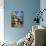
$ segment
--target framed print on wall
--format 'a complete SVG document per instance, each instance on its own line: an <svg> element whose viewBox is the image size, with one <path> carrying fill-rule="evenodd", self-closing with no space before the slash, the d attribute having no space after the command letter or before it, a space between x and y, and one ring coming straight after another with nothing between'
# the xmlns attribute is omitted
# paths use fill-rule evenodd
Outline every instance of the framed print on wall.
<svg viewBox="0 0 46 46"><path fill-rule="evenodd" d="M24 12L22 11L12 11L11 16L11 27L23 27L24 17Z"/></svg>

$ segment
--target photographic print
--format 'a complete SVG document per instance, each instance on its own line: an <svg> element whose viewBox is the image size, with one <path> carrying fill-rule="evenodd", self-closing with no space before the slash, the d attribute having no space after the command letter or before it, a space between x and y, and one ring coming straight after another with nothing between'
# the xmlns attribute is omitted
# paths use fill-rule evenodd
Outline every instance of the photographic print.
<svg viewBox="0 0 46 46"><path fill-rule="evenodd" d="M12 11L11 16L11 27L23 27L24 17L24 12L22 11Z"/></svg>

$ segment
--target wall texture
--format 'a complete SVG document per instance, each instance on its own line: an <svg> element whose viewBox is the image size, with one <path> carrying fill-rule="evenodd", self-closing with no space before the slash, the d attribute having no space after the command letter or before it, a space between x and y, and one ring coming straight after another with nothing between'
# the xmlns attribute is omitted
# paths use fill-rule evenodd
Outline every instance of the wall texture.
<svg viewBox="0 0 46 46"><path fill-rule="evenodd" d="M25 36L28 32L32 30L32 23L34 22L32 22L34 18L34 17L38 16L34 13L38 11L39 11L40 7L40 0L5 0L4 3L5 1L4 6L5 4L4 15L4 29L5 33L4 31L5 38L4 36L5 40L10 41L17 41L21 38ZM24 12L24 27L22 28L12 28L11 25L11 11L12 11L15 10L16 12L16 10L20 11L23 10Z"/></svg>

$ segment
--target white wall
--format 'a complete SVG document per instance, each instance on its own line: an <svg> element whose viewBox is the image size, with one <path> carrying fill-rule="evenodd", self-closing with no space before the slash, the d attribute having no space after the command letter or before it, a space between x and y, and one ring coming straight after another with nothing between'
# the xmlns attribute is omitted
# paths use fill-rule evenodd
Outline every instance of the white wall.
<svg viewBox="0 0 46 46"><path fill-rule="evenodd" d="M4 4L3 1L5 0L0 0L0 42L4 41L4 7L3 9Z"/></svg>

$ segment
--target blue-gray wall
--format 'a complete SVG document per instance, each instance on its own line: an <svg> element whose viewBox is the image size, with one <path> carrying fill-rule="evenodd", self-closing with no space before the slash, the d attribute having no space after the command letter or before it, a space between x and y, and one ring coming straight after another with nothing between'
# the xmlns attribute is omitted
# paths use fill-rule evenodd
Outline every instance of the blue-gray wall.
<svg viewBox="0 0 46 46"><path fill-rule="evenodd" d="M36 18L36 16L35 12L39 10L40 8L40 0L5 0L5 4L3 5L5 5L4 14L4 29L5 33L4 31L5 38L4 36L5 40L10 41L17 41L21 38L25 36L29 31L31 31L32 26L32 22L34 18L35 16ZM24 27L22 28L12 28L10 22L11 24L11 11L14 10L18 11L16 10L21 11L21 10L24 11Z"/></svg>
<svg viewBox="0 0 46 46"><path fill-rule="evenodd" d="M42 18L43 16L43 21L44 22L40 21L40 25L45 26L46 28L46 10L43 12ZM46 0L41 0L40 3L40 10L43 11L41 10L46 9L46 4Z"/></svg>

